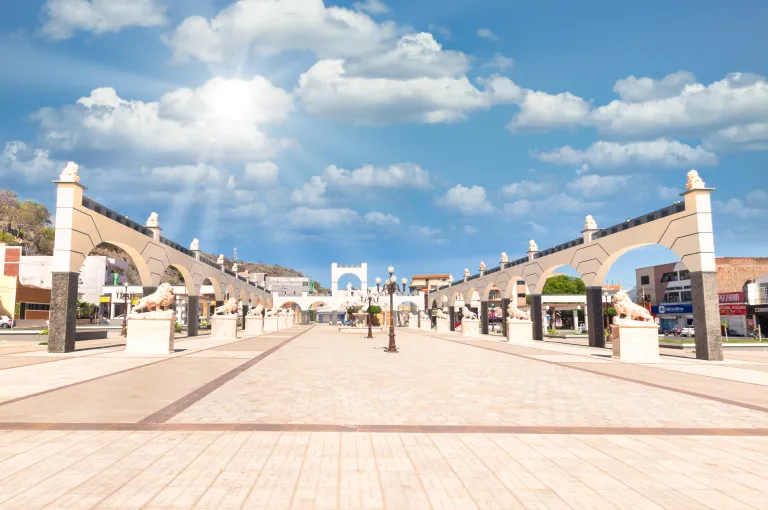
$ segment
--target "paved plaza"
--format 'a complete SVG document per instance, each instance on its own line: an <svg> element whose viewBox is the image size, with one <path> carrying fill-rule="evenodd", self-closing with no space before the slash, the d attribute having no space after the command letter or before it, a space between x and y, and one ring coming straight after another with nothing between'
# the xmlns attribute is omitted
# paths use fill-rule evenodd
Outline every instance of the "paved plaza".
<svg viewBox="0 0 768 510"><path fill-rule="evenodd" d="M49 354L32 342L0 342L0 508L269 508L324 509L713 508L768 508L768 351L727 352L725 362L699 361L680 351L665 350L658 364L633 364L614 361L607 350L547 341L525 346L504 343L491 336L468 341L455 333L438 334L398 329L399 354L384 353L387 336L344 335L327 325L297 327L254 338L224 339L205 337L180 340L171 355L127 354L119 339L83 342L73 354Z"/></svg>

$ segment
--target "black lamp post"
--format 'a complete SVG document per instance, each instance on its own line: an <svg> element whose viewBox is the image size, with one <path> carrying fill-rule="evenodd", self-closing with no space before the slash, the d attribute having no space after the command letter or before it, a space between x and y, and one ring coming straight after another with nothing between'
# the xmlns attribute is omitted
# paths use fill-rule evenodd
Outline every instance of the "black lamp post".
<svg viewBox="0 0 768 510"><path fill-rule="evenodd" d="M393 353L397 353L398 351L395 341L394 313L393 300L394 293L397 293L397 279L394 275L394 267L390 266L388 270L390 276L387 282L386 289L390 297L390 317L389 340L389 344L386 352Z"/></svg>
<svg viewBox="0 0 768 510"><path fill-rule="evenodd" d="M124 309L123 320L122 325L121 336L127 336L127 326L128 304L128 283L127 278L124 284Z"/></svg>
<svg viewBox="0 0 768 510"><path fill-rule="evenodd" d="M367 317L368 333L366 337L370 339L374 338L372 332L372 320L370 308L374 302L378 302L378 297L374 298L371 292L370 287L367 291L367 298L365 295L361 295L361 301L363 302L368 301L368 310Z"/></svg>

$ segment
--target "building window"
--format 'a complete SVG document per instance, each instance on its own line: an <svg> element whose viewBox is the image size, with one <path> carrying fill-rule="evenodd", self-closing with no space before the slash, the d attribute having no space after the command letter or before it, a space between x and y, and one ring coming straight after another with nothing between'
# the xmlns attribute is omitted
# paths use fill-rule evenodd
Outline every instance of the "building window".
<svg viewBox="0 0 768 510"><path fill-rule="evenodd" d="M641 276L641 285L650 285L650 277L647 275L643 276Z"/></svg>
<svg viewBox="0 0 768 510"><path fill-rule="evenodd" d="M519 280L518 282L517 280L517 285L521 286L526 284L524 280Z"/></svg>
<svg viewBox="0 0 768 510"><path fill-rule="evenodd" d="M30 311L30 310L39 311L49 311L50 309L50 305L48 304L30 303L25 303L25 310Z"/></svg>
<svg viewBox="0 0 768 510"><path fill-rule="evenodd" d="M681 302L691 302L692 298L691 291L683 291L680 296Z"/></svg>
<svg viewBox="0 0 768 510"><path fill-rule="evenodd" d="M684 280L689 280L690 278L690 271L686 270L681 270L679 273L679 280L683 281Z"/></svg>
<svg viewBox="0 0 768 510"><path fill-rule="evenodd" d="M673 282L678 281L678 273L676 272L671 272L667 273L663 273L661 280L662 283L669 282Z"/></svg>
<svg viewBox="0 0 768 510"><path fill-rule="evenodd" d="M676 303L680 302L680 294L677 292L672 292L670 293L665 293L664 297L663 298L662 303Z"/></svg>
<svg viewBox="0 0 768 510"><path fill-rule="evenodd" d="M526 296L526 294L524 293L518 293L517 296L519 298L525 298Z"/></svg>

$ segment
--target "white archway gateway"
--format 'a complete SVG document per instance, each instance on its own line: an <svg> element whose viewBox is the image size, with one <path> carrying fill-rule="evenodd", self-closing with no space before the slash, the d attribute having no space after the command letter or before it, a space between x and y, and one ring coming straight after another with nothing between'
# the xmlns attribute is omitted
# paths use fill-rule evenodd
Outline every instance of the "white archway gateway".
<svg viewBox="0 0 768 510"><path fill-rule="evenodd" d="M506 304L513 292L506 289L515 286L519 280L525 281L531 293L532 318L534 323L534 339L543 340L542 305L541 291L547 279L559 268L569 265L580 275L587 288L588 324L602 324L602 285L611 267L620 256L636 248L656 244L665 246L675 253L690 271L693 308L696 333L696 354L699 359L722 360L722 345L719 316L711 204L711 188L706 188L696 171L690 171L682 202L635 218L602 230L591 216L587 216L582 237L545 250L540 250L534 241L530 241L527 256L510 262L504 254L499 266L470 276L430 293L430 300L435 299L441 304L446 297L452 314L458 302L470 303L474 290L480 294L484 332L487 332L487 301L491 288L495 286L506 299L502 308L506 314ZM590 346L603 347L605 343L603 327L589 327L589 342Z"/></svg>
<svg viewBox="0 0 768 510"><path fill-rule="evenodd" d="M69 162L57 182L57 193L51 299L49 352L70 352L74 350L77 309L77 295L79 271L85 259L93 248L102 243L110 243L125 251L137 268L146 295L154 291L159 284L166 267L172 266L182 274L188 293L188 332L191 337L197 334L197 318L200 289L206 279L213 285L216 301L223 301L227 296L242 299L244 306L255 298L266 301L271 297L267 291L225 267L222 261L214 262L202 256L195 240L188 249L162 236L157 214L153 213L145 225L141 225L83 196L84 186L80 184L77 165Z"/></svg>

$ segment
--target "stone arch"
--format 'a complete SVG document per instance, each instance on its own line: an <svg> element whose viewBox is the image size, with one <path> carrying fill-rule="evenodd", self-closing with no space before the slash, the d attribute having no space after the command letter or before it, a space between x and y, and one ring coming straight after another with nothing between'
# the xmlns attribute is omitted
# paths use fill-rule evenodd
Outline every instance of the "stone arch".
<svg viewBox="0 0 768 510"><path fill-rule="evenodd" d="M138 250L133 247L129 244L104 238L100 243L93 245L89 251L85 256L87 257L94 248L99 245L105 243L113 245L124 251L130 258L132 263L136 266L141 282L142 286L149 287L154 286L150 270L147 262ZM72 269L73 272L79 272L85 260L81 260L77 268Z"/></svg>
<svg viewBox="0 0 768 510"><path fill-rule="evenodd" d="M432 300L432 302L431 309L435 309L438 308L438 302L436 298Z"/></svg>
<svg viewBox="0 0 768 510"><path fill-rule="evenodd" d="M249 295L249 300L248 298L249 306L256 306L258 302L257 299L256 295L252 292Z"/></svg>
<svg viewBox="0 0 768 510"><path fill-rule="evenodd" d="M449 306L448 302L449 304L448 296L444 294L443 294L440 301L440 308L446 308Z"/></svg>
<svg viewBox="0 0 768 510"><path fill-rule="evenodd" d="M224 294L222 291L222 287L219 281L216 277L211 276L207 275L203 281L203 285L205 285L205 281L209 281L213 289L214 293L215 301L224 301Z"/></svg>
<svg viewBox="0 0 768 510"><path fill-rule="evenodd" d="M298 308L299 311L303 311L303 309L299 303L295 301L286 301L281 304L281 308Z"/></svg>
<svg viewBox="0 0 768 510"><path fill-rule="evenodd" d="M590 286L592 278L590 282L584 281L584 278L580 272L575 268L569 264L560 263L558 264L554 264L545 269L535 284L536 292L540 294L541 293L546 282L550 277L554 275L557 270L562 268L567 267L571 269L576 272L585 284L585 286ZM529 285L526 279L526 285Z"/></svg>
<svg viewBox="0 0 768 510"><path fill-rule="evenodd" d="M176 269L181 275L184 281L184 285L186 289L188 295L193 296L198 294L197 289L194 282L194 278L192 274L189 269L180 264L173 263L166 266Z"/></svg>
<svg viewBox="0 0 768 510"><path fill-rule="evenodd" d="M340 278L347 275L351 275L356 277L361 281L361 290L366 290L368 286L367 269L367 263L364 262L358 265L340 265L334 262L331 268L331 291L332 293L338 290L338 283Z"/></svg>
<svg viewBox="0 0 768 510"><path fill-rule="evenodd" d="M233 284L229 283L226 287L225 296L227 296L230 298L235 297L237 296L235 288Z"/></svg>

